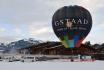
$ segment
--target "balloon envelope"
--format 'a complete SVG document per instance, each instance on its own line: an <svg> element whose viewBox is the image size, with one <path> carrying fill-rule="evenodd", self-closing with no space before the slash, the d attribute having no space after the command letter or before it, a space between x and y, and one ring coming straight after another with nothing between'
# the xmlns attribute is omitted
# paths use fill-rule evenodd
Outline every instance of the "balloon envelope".
<svg viewBox="0 0 104 70"><path fill-rule="evenodd" d="M79 47L82 41L83 41L90 31L92 26L92 19L91 15L88 10L87 10L84 8L80 6L76 6L76 5L74 6L65 6L57 10L54 14L52 20L52 26L54 31L56 35L60 40L66 48L70 48Z"/></svg>

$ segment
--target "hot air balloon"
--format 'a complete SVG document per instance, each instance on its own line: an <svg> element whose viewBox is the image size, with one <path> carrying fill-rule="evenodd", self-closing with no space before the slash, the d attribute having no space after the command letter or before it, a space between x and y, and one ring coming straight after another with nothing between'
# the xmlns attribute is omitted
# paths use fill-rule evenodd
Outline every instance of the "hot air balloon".
<svg viewBox="0 0 104 70"><path fill-rule="evenodd" d="M73 5L75 6L65 6L57 10L54 14L52 18L52 25L54 32L58 38L59 38L63 45L67 48L72 48L79 47L82 42L86 37L89 33L91 29L92 25L92 18L90 12L88 10L81 6Z"/></svg>

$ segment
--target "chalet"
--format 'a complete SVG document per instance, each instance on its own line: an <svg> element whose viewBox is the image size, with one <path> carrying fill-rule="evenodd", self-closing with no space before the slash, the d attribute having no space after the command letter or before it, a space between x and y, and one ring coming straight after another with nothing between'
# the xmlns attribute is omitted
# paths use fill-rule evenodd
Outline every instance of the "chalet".
<svg viewBox="0 0 104 70"><path fill-rule="evenodd" d="M47 43L42 43L38 45L34 45L29 47L20 49L19 50L18 49L19 53L24 53L25 50L27 52L25 53L33 54L37 54L50 55L69 55L76 54L74 55L78 54L87 55L91 54L95 52L95 48L94 50L92 47L82 44L81 45L79 48L66 48L59 42L45 42Z"/></svg>

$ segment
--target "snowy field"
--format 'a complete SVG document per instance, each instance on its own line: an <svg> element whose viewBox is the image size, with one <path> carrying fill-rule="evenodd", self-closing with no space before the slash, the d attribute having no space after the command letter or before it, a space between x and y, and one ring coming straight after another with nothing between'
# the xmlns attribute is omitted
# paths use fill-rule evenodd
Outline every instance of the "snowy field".
<svg viewBox="0 0 104 70"><path fill-rule="evenodd" d="M40 62L29 62L31 63L27 62L22 63L24 62L0 62L0 70L104 70L104 61L100 61L88 62L60 62L62 61L55 62L47 61L44 61Z"/></svg>

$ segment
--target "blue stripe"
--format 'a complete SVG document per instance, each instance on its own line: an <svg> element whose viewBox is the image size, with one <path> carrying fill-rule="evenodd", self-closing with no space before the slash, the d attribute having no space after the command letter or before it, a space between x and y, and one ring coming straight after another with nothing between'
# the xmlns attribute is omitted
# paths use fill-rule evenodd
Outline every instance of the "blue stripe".
<svg viewBox="0 0 104 70"><path fill-rule="evenodd" d="M75 46L79 38L78 34L77 36L76 34L74 37L74 46Z"/></svg>
<svg viewBox="0 0 104 70"><path fill-rule="evenodd" d="M68 40L68 45L71 47L69 48L74 48L74 40L72 39L70 40Z"/></svg>

